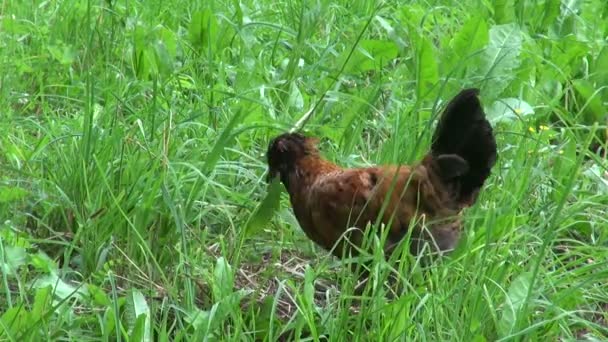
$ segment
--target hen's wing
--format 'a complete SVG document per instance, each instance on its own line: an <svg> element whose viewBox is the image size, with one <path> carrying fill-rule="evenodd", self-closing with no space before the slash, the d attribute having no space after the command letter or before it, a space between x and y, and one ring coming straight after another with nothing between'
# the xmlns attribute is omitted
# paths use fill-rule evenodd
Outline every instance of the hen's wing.
<svg viewBox="0 0 608 342"><path fill-rule="evenodd" d="M373 187L370 180L351 170L338 170L317 176L305 191L298 191L291 194L291 200L294 212L302 228L308 237L329 251L336 247L332 254L341 257L343 242L342 235L350 227L355 227L364 210L366 199ZM358 234L353 234L352 238L357 238ZM335 246L337 241L341 241Z"/></svg>
<svg viewBox="0 0 608 342"><path fill-rule="evenodd" d="M405 166L391 167L341 170L318 176L306 193L291 198L295 213L303 229L312 240L329 250L335 247L333 254L341 258L345 242L342 235L351 227L360 228L350 232L349 239L356 245L361 245L362 231L369 223L374 224L379 217L380 222L390 228L388 239L389 246L397 243L405 236L413 220L424 215L429 219L455 213L447 209L446 200L436 188L424 167L418 167L413 170Z"/></svg>

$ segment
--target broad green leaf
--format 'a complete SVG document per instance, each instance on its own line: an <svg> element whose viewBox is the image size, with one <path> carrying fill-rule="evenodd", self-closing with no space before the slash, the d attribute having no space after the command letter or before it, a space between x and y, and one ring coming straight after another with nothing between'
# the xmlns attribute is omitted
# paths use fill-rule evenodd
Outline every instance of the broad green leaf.
<svg viewBox="0 0 608 342"><path fill-rule="evenodd" d="M578 108L582 113L583 123L588 125L597 122L602 122L604 117L606 114L606 110L601 99L600 94L590 82L586 80L581 80L579 79L572 82L574 88L581 101Z"/></svg>
<svg viewBox="0 0 608 342"><path fill-rule="evenodd" d="M514 0L493 0L494 14L494 19L497 24L505 24L512 23L515 19L515 15L514 11L515 5Z"/></svg>
<svg viewBox="0 0 608 342"><path fill-rule="evenodd" d="M303 298L308 307L311 308L314 303L314 293L315 295L314 285L316 274L312 268L308 264L305 269L304 280L304 285Z"/></svg>
<svg viewBox="0 0 608 342"><path fill-rule="evenodd" d="M487 339L481 334L477 334L472 338L471 342L487 342Z"/></svg>
<svg viewBox="0 0 608 342"><path fill-rule="evenodd" d="M175 58L177 54L178 50L178 38L175 32L165 27L160 27L159 32L159 36L167 52L171 58Z"/></svg>
<svg viewBox="0 0 608 342"><path fill-rule="evenodd" d="M81 286L79 287L72 285L64 281L60 278L54 272L48 275L44 276L37 279L32 283L32 287L37 288L43 288L49 286L53 288L54 295L63 300L64 299L72 297L75 297L79 299L83 299L83 296L87 294L87 292L85 288Z"/></svg>
<svg viewBox="0 0 608 342"><path fill-rule="evenodd" d="M4 246L4 262L0 264L0 270L4 273L10 275L17 276L19 268L25 264L28 260L28 256L25 248L20 247L8 246Z"/></svg>
<svg viewBox="0 0 608 342"><path fill-rule="evenodd" d="M116 322L120 323L121 322L116 319L114 310L112 306L108 306L105 311L103 316L104 328L104 332L106 336L110 336L115 331L120 329L121 328L116 326Z"/></svg>
<svg viewBox="0 0 608 342"><path fill-rule="evenodd" d="M565 6L561 7L560 15L557 20L555 33L557 33L558 37L561 38L572 35L576 34L577 21L581 19L578 17L577 13L580 13L580 0L568 0Z"/></svg>
<svg viewBox="0 0 608 342"><path fill-rule="evenodd" d="M191 20L188 32L190 41L194 47L202 51L214 48L217 37L217 20L211 10L207 8L201 11L194 13Z"/></svg>
<svg viewBox="0 0 608 342"><path fill-rule="evenodd" d="M151 341L148 327L149 325L149 317L143 314L138 316L132 329L130 335L130 339L133 341Z"/></svg>
<svg viewBox="0 0 608 342"><path fill-rule="evenodd" d="M560 14L560 10L561 0L546 0L544 5L543 12L543 17L539 28L544 29L548 28L551 25L555 23L557 19Z"/></svg>
<svg viewBox="0 0 608 342"><path fill-rule="evenodd" d="M135 341L151 341L150 328L151 330L150 319L150 309L144 296L139 290L134 289L129 292L126 298L125 312L127 319L127 326L131 336L136 337Z"/></svg>
<svg viewBox="0 0 608 342"><path fill-rule="evenodd" d="M104 306L110 306L111 302L106 293L106 292L97 286L92 284L88 285L88 290L91 296L92 296L93 302L95 305Z"/></svg>
<svg viewBox="0 0 608 342"><path fill-rule="evenodd" d="M524 101L520 99L514 98L506 98L495 101L492 105L487 111L487 115L490 121L494 123L499 122L512 121L516 121L520 118L526 116L534 114L534 110L531 105Z"/></svg>
<svg viewBox="0 0 608 342"><path fill-rule="evenodd" d="M248 114L245 114L241 106L237 111L232 117L223 130L219 137L216 141L210 153L206 156L204 165L203 170L207 173L211 172L219 160L224 150L227 146L230 141L234 138L233 131L236 125L240 123L244 118Z"/></svg>
<svg viewBox="0 0 608 342"><path fill-rule="evenodd" d="M590 78L594 84L592 84L596 87L608 86L608 45L605 45L594 60L593 67Z"/></svg>
<svg viewBox="0 0 608 342"><path fill-rule="evenodd" d="M569 36L556 40L547 41L550 45L549 55L550 59L542 64L538 71L540 71L539 82L543 83L550 82L565 82L570 80L579 70L584 56L588 54L589 50L587 44L576 40L573 36Z"/></svg>
<svg viewBox="0 0 608 342"><path fill-rule="evenodd" d="M314 321L315 307L315 303L314 299L315 291L314 285L316 276L314 269L307 265L304 272L304 277L303 290L299 291L299 292L296 298L300 312L312 330L312 334L316 335Z"/></svg>
<svg viewBox="0 0 608 342"><path fill-rule="evenodd" d="M129 301L130 301L134 311L137 318L138 323L143 320L143 328L143 335L142 335L143 341L150 341L151 340L150 331L151 328L150 323L150 308L146 299L142 293L138 290L132 290L129 296ZM137 341L142 341L142 340L138 339ZM136 326L138 325L136 322Z"/></svg>
<svg viewBox="0 0 608 342"><path fill-rule="evenodd" d="M514 24L493 26L490 30L490 41L483 55L476 71L476 76L482 76L484 79L484 96L490 99L498 97L515 77L515 69L519 67L521 62L519 58L522 46L522 34L518 26Z"/></svg>
<svg viewBox="0 0 608 342"><path fill-rule="evenodd" d="M422 98L428 95L431 90L438 81L439 77L438 65L435 55L434 47L428 39L424 37L420 37L418 45L416 66L417 64L417 97Z"/></svg>
<svg viewBox="0 0 608 342"><path fill-rule="evenodd" d="M558 104L563 93L563 84L560 82L554 79L545 78L543 81L539 82L539 86L538 89L541 89L545 93L548 98L552 99L554 105Z"/></svg>
<svg viewBox="0 0 608 342"><path fill-rule="evenodd" d="M470 18L464 23L462 27L451 40L450 46L456 55L460 58L464 58L478 50L482 49L489 41L489 32L487 23L483 18L474 16Z"/></svg>
<svg viewBox="0 0 608 342"><path fill-rule="evenodd" d="M220 329L227 316L232 312L240 309L239 305L241 301L249 292L244 290L239 290L228 295L217 302L208 310L204 310L196 309L188 314L185 318L185 321L192 325L192 326L197 332L199 337L209 338L209 340L217 340L214 338L216 330Z"/></svg>
<svg viewBox="0 0 608 342"><path fill-rule="evenodd" d="M289 108L296 112L300 112L303 110L304 104L304 99L302 94L300 90L295 82L290 83L290 91L288 100L288 104Z"/></svg>
<svg viewBox="0 0 608 342"><path fill-rule="evenodd" d="M394 42L387 40L361 40L353 52L344 69L344 73L359 73L374 70L379 70L385 66L398 56L398 47ZM348 57L350 53L350 49L346 49L338 59L339 63L337 67L341 67Z"/></svg>
<svg viewBox="0 0 608 342"><path fill-rule="evenodd" d="M0 186L0 203L9 203L21 200L27 196L28 192L27 190L16 186Z"/></svg>
<svg viewBox="0 0 608 342"><path fill-rule="evenodd" d="M532 273L527 272L520 275L513 280L509 288L503 307L502 315L499 322L499 331L502 336L509 335L515 329L521 314L527 314L520 311L524 305L527 296L532 282Z"/></svg>
<svg viewBox="0 0 608 342"><path fill-rule="evenodd" d="M283 187L278 177L273 179L268 186L266 195L250 217L249 218L245 226L245 238L258 234L264 227L267 227L269 222L280 207L280 198Z"/></svg>
<svg viewBox="0 0 608 342"><path fill-rule="evenodd" d="M379 24L386 32L389 36L392 36L394 34L395 30L389 21L379 15L376 15L374 18Z"/></svg>
<svg viewBox="0 0 608 342"><path fill-rule="evenodd" d="M166 76L170 75L173 71L173 59L166 46L162 40L159 40L152 44L152 48L154 53L154 60L157 68L160 74Z"/></svg>
<svg viewBox="0 0 608 342"><path fill-rule="evenodd" d="M280 322L275 315L276 315L276 306L274 305L278 296L266 296L261 299L256 313L253 317L254 323L256 328L259 333L256 334L256 340L260 340L275 341L268 335L272 333L271 327L276 324L280 324Z"/></svg>
<svg viewBox="0 0 608 342"><path fill-rule="evenodd" d="M32 321L30 313L21 306L18 306L7 309L0 317L0 336L12 337L11 340L16 342L15 336L19 334L32 325Z"/></svg>
<svg viewBox="0 0 608 342"><path fill-rule="evenodd" d="M196 308L185 317L185 321L191 325L195 330L206 332L209 328L211 321L212 315L216 310L218 305L217 303L212 306L211 310L203 310Z"/></svg>
<svg viewBox="0 0 608 342"><path fill-rule="evenodd" d="M76 57L76 53L72 47L64 45L56 46L58 45L52 45L47 47L48 50L55 60L57 60L60 64L65 65L71 65L74 61Z"/></svg>
<svg viewBox="0 0 608 342"><path fill-rule="evenodd" d="M57 270L57 266L54 260L52 260L49 256L42 252L38 252L38 253L30 255L30 265L43 272L44 273L49 273L53 272Z"/></svg>
<svg viewBox="0 0 608 342"><path fill-rule="evenodd" d="M140 79L144 79L149 76L152 68L151 63L149 42L147 38L148 28L137 25L134 30L131 57L131 62L135 75Z"/></svg>
<svg viewBox="0 0 608 342"><path fill-rule="evenodd" d="M606 42L606 37L608 34L608 7L606 1L598 0L579 0L580 9L576 12L572 12L576 14L577 36L582 40L597 40Z"/></svg>
<svg viewBox="0 0 608 342"><path fill-rule="evenodd" d="M225 297L229 296L233 292L234 282L234 277L232 269L230 265L224 257L219 257L216 262L213 274L214 278L214 283L212 284L212 288L214 295L214 299L218 301Z"/></svg>
<svg viewBox="0 0 608 342"><path fill-rule="evenodd" d="M604 194L608 194L608 179L604 176L605 170L598 165L594 164L589 168L582 173L598 185L598 189Z"/></svg>
<svg viewBox="0 0 608 342"><path fill-rule="evenodd" d="M19 35L26 34L30 33L28 27L32 24L23 22L23 20L15 16L6 15L8 16L3 16L2 20L0 23L0 30L7 34L12 35Z"/></svg>
<svg viewBox="0 0 608 342"><path fill-rule="evenodd" d="M466 21L458 32L453 37L449 44L451 49L445 56L444 62L445 68L448 73L452 72L456 67L461 66L467 67L467 58L487 45L489 40L489 32L487 22L482 18L477 16L473 16Z"/></svg>
<svg viewBox="0 0 608 342"><path fill-rule="evenodd" d="M32 315L32 319L37 320L41 319L46 315L47 311L50 306L52 302L52 298L51 287L47 286L48 287L39 288L36 292L34 302L31 313Z"/></svg>
<svg viewBox="0 0 608 342"><path fill-rule="evenodd" d="M350 101L345 109L341 110L342 114L338 125L336 125L339 129L333 128L327 130L331 133L323 136L332 137L338 137L341 141L340 145L344 153L350 154L359 140L360 140L360 134L364 129L368 128L369 122L366 117L362 117L362 114L371 112L370 104L377 103L378 99L383 95L383 88L382 85L370 86L367 96L360 103L360 105L355 105ZM358 97L362 98L365 94L362 94Z"/></svg>

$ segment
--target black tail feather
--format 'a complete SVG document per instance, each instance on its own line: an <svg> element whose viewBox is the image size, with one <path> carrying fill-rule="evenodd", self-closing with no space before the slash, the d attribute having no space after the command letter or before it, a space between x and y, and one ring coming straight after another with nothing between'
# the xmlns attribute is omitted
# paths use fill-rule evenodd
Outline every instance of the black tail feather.
<svg viewBox="0 0 608 342"><path fill-rule="evenodd" d="M492 168L496 162L497 156L497 147L492 128L486 117L478 97L479 89L472 88L463 90L451 100L442 114L432 140L431 153L434 157L449 154L458 155L468 163L469 169L467 173L458 178L459 188L458 200L462 203L472 204L476 199L479 190L489 176Z"/></svg>

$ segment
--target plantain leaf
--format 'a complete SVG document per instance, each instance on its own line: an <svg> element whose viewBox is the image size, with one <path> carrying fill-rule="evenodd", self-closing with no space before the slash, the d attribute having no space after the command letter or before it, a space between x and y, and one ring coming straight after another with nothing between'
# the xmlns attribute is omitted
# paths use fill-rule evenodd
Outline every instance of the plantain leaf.
<svg viewBox="0 0 608 342"><path fill-rule="evenodd" d="M502 315L499 322L499 330L502 336L505 336L511 334L517 326L520 317L519 316L526 313L521 312L522 307L523 307L532 282L532 275L530 272L526 272L514 279L509 288L503 307Z"/></svg>
<svg viewBox="0 0 608 342"><path fill-rule="evenodd" d="M468 19L463 25L461 29L457 32L449 43L451 48L445 56L443 64L446 65L447 72L450 72L460 64L466 61L467 57L473 54L487 45L489 40L489 30L486 21L480 17L475 16Z"/></svg>
<svg viewBox="0 0 608 342"><path fill-rule="evenodd" d="M194 47L202 51L207 49L211 50L214 46L218 37L217 30L218 32L218 25L217 20L211 10L209 8L193 13L188 32L190 41Z"/></svg>
<svg viewBox="0 0 608 342"><path fill-rule="evenodd" d="M49 286L38 288L35 293L35 298L31 313L33 319L38 320L43 319L52 303L53 296L52 295L52 288Z"/></svg>
<svg viewBox="0 0 608 342"><path fill-rule="evenodd" d="M490 30L490 38L489 43L479 63L479 67L475 72L475 76L483 76L485 84L483 87L485 96L489 99L494 99L499 96L516 76L515 70L520 66L521 62L519 57L522 49L522 34L520 28L514 24L508 24L493 26Z"/></svg>
<svg viewBox="0 0 608 342"><path fill-rule="evenodd" d="M429 94L429 93L438 81L439 77L438 64L435 55L434 47L428 39L424 37L420 37L417 54L417 97L422 98Z"/></svg>
<svg viewBox="0 0 608 342"><path fill-rule="evenodd" d="M234 133L233 131L236 125L240 123L244 120L247 115L243 110L241 106L236 113L232 117L221 133L219 137L216 141L210 153L206 156L204 165L203 170L208 173L212 171L215 167L225 149L228 145L234 138Z"/></svg>
<svg viewBox="0 0 608 342"><path fill-rule="evenodd" d="M53 290L53 294L57 297L62 300L68 298L75 298L82 299L87 295L87 291L85 286L79 287L80 286L75 286L63 280L54 272L53 273L40 277L34 280L31 285L32 287L37 289L46 287L51 286Z"/></svg>
<svg viewBox="0 0 608 342"><path fill-rule="evenodd" d="M472 53L484 47L489 41L489 32L487 23L482 17L472 17L463 24L461 29L453 38L450 43L452 48L458 57L463 58Z"/></svg>
<svg viewBox="0 0 608 342"><path fill-rule="evenodd" d="M274 178L268 186L267 193L262 201L255 210L254 212L249 218L246 224L245 233L245 238L256 234L267 225L280 206L280 198L283 187L278 178Z"/></svg>
<svg viewBox="0 0 608 342"><path fill-rule="evenodd" d="M543 17L541 23L540 28L546 28L555 23L560 14L561 0L546 0L543 10Z"/></svg>
<svg viewBox="0 0 608 342"><path fill-rule="evenodd" d="M496 0L493 2L494 12L494 19L497 24L504 24L513 22L515 18L515 14L514 9L515 7L514 0Z"/></svg>
<svg viewBox="0 0 608 342"><path fill-rule="evenodd" d="M229 296L233 293L234 281L234 276L233 271L230 265L224 257L220 257L216 260L216 264L213 272L214 282L212 288L214 295L214 299L217 301L224 298Z"/></svg>
<svg viewBox="0 0 608 342"><path fill-rule="evenodd" d="M128 327L130 335L137 341L151 341L150 330L151 329L150 322L150 309L143 294L138 290L131 290L127 297L125 312Z"/></svg>
<svg viewBox="0 0 608 342"><path fill-rule="evenodd" d="M519 118L525 116L534 114L534 110L531 105L524 101L520 99L516 98L506 98L495 101L492 105L487 111L487 115L490 121L493 123L509 121L515 121Z"/></svg>
<svg viewBox="0 0 608 342"><path fill-rule="evenodd" d="M21 247L6 246L4 249L4 260L0 264L0 270L3 274L13 276L18 276L18 271L20 267L26 264L28 260L28 256L25 248Z"/></svg>
<svg viewBox="0 0 608 342"><path fill-rule="evenodd" d="M590 79L595 83L594 86L599 88L603 86L608 85L608 44L602 48L602 49L597 56L594 61L592 75L590 75Z"/></svg>
<svg viewBox="0 0 608 342"><path fill-rule="evenodd" d="M381 69L398 56L398 47L394 42L387 40L361 40L359 44L356 48L344 69L344 72L353 74L358 73ZM350 54L350 50L345 50L338 59L339 67L344 63Z"/></svg>
<svg viewBox="0 0 608 342"><path fill-rule="evenodd" d="M27 190L16 186L0 186L0 203L9 203L18 201L23 199L29 194Z"/></svg>
<svg viewBox="0 0 608 342"><path fill-rule="evenodd" d="M596 122L602 122L606 113L600 95L602 94L596 91L596 88L588 81L579 79L572 82L575 91L581 101L579 104L580 113L577 113L582 115L582 123L590 125Z"/></svg>

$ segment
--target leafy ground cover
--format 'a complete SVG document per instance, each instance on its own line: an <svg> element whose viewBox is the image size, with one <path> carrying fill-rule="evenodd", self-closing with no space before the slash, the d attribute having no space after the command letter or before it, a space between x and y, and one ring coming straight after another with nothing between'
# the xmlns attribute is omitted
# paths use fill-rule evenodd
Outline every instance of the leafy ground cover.
<svg viewBox="0 0 608 342"><path fill-rule="evenodd" d="M608 93L608 9L603 0L399 1L139 1L4 1L0 7L0 331L3 340L249 340L306 339L347 340L600 340L608 338L608 177L605 154ZM382 283L394 267L376 254L371 283L361 297L353 294L354 280L348 268L309 242L299 228L280 189L265 185L265 150L270 137L298 126L321 139L327 157L347 166L413 162L425 152L440 105L463 87L477 87L498 136L500 158L477 205L466 213L466 237L455 252L423 271L413 259L398 265L404 290L389 297Z"/></svg>

